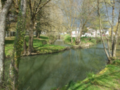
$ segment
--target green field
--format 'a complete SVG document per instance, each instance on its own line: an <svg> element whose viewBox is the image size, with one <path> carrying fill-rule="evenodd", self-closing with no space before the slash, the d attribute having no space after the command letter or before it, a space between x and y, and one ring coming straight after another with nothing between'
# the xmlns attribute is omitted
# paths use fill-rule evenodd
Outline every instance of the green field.
<svg viewBox="0 0 120 90"><path fill-rule="evenodd" d="M57 52L62 50L66 48L65 47L51 44L49 44L49 38L44 36L41 36L39 39L35 38L34 38L33 42L33 46L36 52L41 54L50 53ZM14 41L15 37L10 37L12 38L6 38L5 43L5 55L7 56L11 56L13 51L14 43ZM26 37L27 45L28 47L28 39L30 38Z"/></svg>

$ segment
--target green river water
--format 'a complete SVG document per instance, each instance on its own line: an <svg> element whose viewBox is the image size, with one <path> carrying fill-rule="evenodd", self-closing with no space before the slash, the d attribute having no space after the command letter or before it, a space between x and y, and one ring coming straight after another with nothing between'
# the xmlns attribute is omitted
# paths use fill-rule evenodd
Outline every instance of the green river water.
<svg viewBox="0 0 120 90"><path fill-rule="evenodd" d="M50 90L53 88L57 87L61 87L67 84L71 81L76 82L85 79L89 73L94 72L92 73L96 73L98 72L105 67L107 60L107 58L105 54L103 49L97 49L102 47L102 44L99 44L95 46L87 49L72 49L62 52L54 54L41 55L33 56L23 57L20 63L19 79L20 83L21 90Z"/></svg>

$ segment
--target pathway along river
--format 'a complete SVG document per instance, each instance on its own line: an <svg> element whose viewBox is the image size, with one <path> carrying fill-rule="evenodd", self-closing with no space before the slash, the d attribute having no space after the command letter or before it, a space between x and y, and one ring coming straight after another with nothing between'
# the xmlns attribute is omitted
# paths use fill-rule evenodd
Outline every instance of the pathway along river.
<svg viewBox="0 0 120 90"><path fill-rule="evenodd" d="M99 44L95 46L87 49L79 49L73 50L75 49L70 49L70 50L54 54L42 55L34 56L30 56L22 58L20 65L20 71L19 76L21 84L20 83L21 90L50 90L55 87L61 87L67 84L71 81L76 82L76 81L85 79L90 72L98 73L96 72L98 72L105 67L107 61L106 61L107 59L103 49L98 49L96 48L100 48L104 45L101 44Z"/></svg>

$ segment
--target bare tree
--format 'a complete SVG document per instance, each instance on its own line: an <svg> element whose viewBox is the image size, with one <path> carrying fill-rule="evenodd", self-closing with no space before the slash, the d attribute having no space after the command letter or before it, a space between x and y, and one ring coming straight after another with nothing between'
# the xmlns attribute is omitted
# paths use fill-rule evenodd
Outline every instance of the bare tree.
<svg viewBox="0 0 120 90"><path fill-rule="evenodd" d="M113 50L112 48L113 52L112 50L113 54L113 57L116 57L116 50L118 38L118 34L120 30L120 8L119 10L118 22L117 26L114 38L114 39L113 43L114 41L113 46Z"/></svg>
<svg viewBox="0 0 120 90"><path fill-rule="evenodd" d="M73 27L75 27L76 16L77 14L75 13L77 13L74 6L75 3L74 0L62 0L62 2L61 7L63 11L64 9L64 13L66 17L67 23L66 21L67 24L67 28L66 26L67 29L67 33L68 31L71 35L71 43L73 43L72 35Z"/></svg>
<svg viewBox="0 0 120 90"><path fill-rule="evenodd" d="M120 2L118 1L113 0L112 3L112 23L111 23L109 18L107 5L107 1L104 0L106 9L106 11L109 23L111 27L111 43L110 41L111 49L110 51L110 47L108 43L108 46L109 54L112 59L115 59L116 57L116 48L117 40L119 29L119 16L118 19L118 23L116 27L117 27L115 31L114 32L114 28L115 14L115 2L119 2L118 3ZM115 33L115 34L114 35L114 33Z"/></svg>
<svg viewBox="0 0 120 90"><path fill-rule="evenodd" d="M104 50L108 59L108 62L111 63L111 59L105 46L105 44L103 39L102 30L101 32L102 28L101 19L100 11L100 7L99 9L100 5L100 0L97 0L97 5L98 11L99 23L99 29L101 37L101 39L103 44Z"/></svg>
<svg viewBox="0 0 120 90"><path fill-rule="evenodd" d="M80 34L79 37L80 39L82 34L82 33L85 28L85 25L86 27L87 23L91 23L95 17L94 13L96 10L96 8L94 2L96 1L92 0L93 1L89 0L90 1L86 0L82 0L81 3L81 5L77 4L75 5L77 6L75 6L79 14L78 19L80 23L79 26L79 30ZM81 38L80 41L79 41L81 44ZM78 1L77 2L78 4Z"/></svg>
<svg viewBox="0 0 120 90"><path fill-rule="evenodd" d="M94 19L93 15L96 10L96 8L94 4L95 1L94 0L90 1L92 0L87 1L89 0L70 0L68 1L63 1L65 2L61 5L63 5L63 9L68 17L67 20L69 21L66 23L69 23L69 26L70 28L75 27L79 28L79 34L77 38L76 37L76 42L81 42L80 39L82 34L85 29L85 28L88 23L88 22L92 21L93 17Z"/></svg>

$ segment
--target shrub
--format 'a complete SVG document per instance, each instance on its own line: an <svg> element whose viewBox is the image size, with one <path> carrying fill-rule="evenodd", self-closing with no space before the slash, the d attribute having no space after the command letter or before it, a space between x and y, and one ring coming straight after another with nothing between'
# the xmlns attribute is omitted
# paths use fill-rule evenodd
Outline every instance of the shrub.
<svg viewBox="0 0 120 90"><path fill-rule="evenodd" d="M52 35L47 36L49 37L49 44L53 44L56 40L57 39L56 36Z"/></svg>
<svg viewBox="0 0 120 90"><path fill-rule="evenodd" d="M64 42L71 42L71 36L67 34L67 35L64 36ZM75 42L75 37L72 38L73 42L74 44Z"/></svg>
<svg viewBox="0 0 120 90"><path fill-rule="evenodd" d="M93 43L96 43L96 39L91 39L92 44Z"/></svg>

